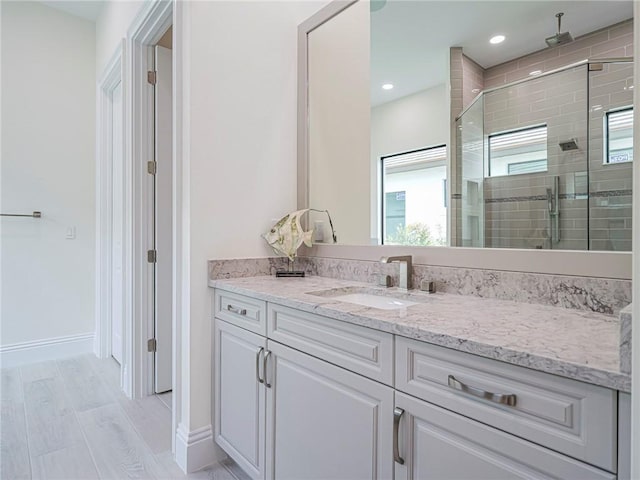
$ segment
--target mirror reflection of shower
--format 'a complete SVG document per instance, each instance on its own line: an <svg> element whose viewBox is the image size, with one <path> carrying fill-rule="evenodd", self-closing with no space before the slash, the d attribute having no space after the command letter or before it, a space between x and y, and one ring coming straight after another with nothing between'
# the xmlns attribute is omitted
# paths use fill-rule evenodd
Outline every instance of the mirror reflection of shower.
<svg viewBox="0 0 640 480"><path fill-rule="evenodd" d="M456 120L456 160L461 172L459 180L460 206L455 225L457 245L516 248L631 251L631 188L633 149L633 59L628 57L584 61L508 84L483 90Z"/></svg>

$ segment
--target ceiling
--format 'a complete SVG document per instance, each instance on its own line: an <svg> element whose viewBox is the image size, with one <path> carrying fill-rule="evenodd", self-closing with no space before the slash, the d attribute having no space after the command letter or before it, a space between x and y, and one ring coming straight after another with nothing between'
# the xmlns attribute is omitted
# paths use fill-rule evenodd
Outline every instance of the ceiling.
<svg viewBox="0 0 640 480"><path fill-rule="evenodd" d="M97 19L106 1L106 0L50 0L40 2L48 6L65 12L78 17L95 22Z"/></svg>
<svg viewBox="0 0 640 480"><path fill-rule="evenodd" d="M449 47L463 47L464 53L485 68L546 48L545 39L557 32L556 12L564 12L562 31L569 31L574 38L633 17L633 4L631 0L624 1L612 0L596 1L588 0L488 1L450 0L446 1L388 0L383 8L371 13L371 103L375 106L445 82ZM506 40L498 45L490 45L488 39L495 34L506 35ZM385 91L381 89L383 83L393 83L394 89Z"/></svg>

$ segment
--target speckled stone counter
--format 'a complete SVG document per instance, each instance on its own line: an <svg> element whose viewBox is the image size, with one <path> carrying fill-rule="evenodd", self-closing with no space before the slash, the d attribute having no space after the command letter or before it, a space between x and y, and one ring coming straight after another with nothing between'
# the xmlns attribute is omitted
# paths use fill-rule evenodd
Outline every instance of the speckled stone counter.
<svg viewBox="0 0 640 480"><path fill-rule="evenodd" d="M249 296L339 320L470 353L589 383L629 392L631 385L630 373L621 371L621 331L619 318L615 316L549 306L442 293L429 294L415 291L405 294L395 289L378 288L370 284L312 276L288 279L269 276L251 277L209 281L209 286ZM419 304L396 310L384 310L339 301L333 296L354 291L373 293L380 290L415 302Z"/></svg>

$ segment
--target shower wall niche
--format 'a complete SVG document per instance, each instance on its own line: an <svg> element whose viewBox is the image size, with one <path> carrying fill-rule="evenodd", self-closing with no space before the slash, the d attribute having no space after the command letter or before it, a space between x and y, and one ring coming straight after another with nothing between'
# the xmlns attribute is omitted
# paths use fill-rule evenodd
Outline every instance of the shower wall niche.
<svg viewBox="0 0 640 480"><path fill-rule="evenodd" d="M631 249L631 217L633 65L629 58L586 62L549 73L482 92L456 121L457 163L460 167L461 215L457 223L457 243L462 246L511 248L627 251Z"/></svg>

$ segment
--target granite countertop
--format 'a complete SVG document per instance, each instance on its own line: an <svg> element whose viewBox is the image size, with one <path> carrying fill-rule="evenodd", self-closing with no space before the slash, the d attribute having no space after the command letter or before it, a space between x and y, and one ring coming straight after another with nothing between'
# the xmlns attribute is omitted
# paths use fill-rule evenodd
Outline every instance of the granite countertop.
<svg viewBox="0 0 640 480"><path fill-rule="evenodd" d="M228 291L252 296L263 300L344 321L537 370L593 384L629 392L631 387L631 373L621 371L620 320L614 316L572 309L452 294L411 291L408 295L393 288L374 287L370 284L313 276L302 278L276 278L272 276L252 277L209 281L209 286ZM399 310L384 310L339 301L331 295L356 291L367 293L381 290L419 303Z"/></svg>

